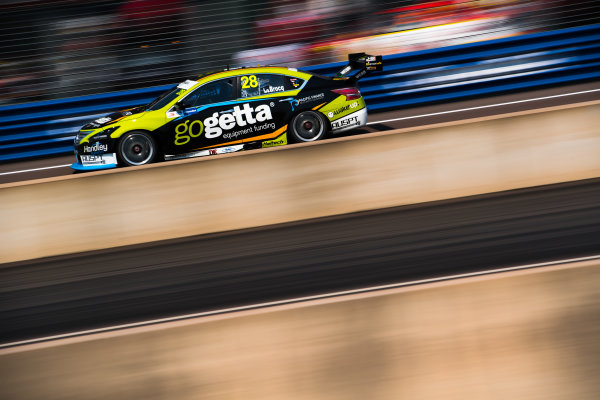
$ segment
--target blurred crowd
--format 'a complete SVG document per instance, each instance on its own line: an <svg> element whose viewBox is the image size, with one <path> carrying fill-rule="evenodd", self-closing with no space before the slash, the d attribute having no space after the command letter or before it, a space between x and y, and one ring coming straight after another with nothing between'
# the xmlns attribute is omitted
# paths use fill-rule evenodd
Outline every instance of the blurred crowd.
<svg viewBox="0 0 600 400"><path fill-rule="evenodd" d="M218 1L186 0L104 0L94 1L64 0L8 0L0 3L1 16L0 29L3 39L0 45L0 105L68 97L153 86L178 82L208 69L258 64L302 66L345 60L348 53L363 51L384 55L596 23L600 21L600 1L534 0L446 0L432 1L414 0L394 1L372 0L222 0Z"/></svg>

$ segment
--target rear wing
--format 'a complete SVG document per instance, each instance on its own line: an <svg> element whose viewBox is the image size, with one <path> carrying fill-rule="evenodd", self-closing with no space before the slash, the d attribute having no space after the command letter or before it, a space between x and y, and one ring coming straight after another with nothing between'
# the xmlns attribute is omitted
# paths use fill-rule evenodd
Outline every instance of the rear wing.
<svg viewBox="0 0 600 400"><path fill-rule="evenodd" d="M349 79L355 82L373 71L381 71L383 66L382 55L374 56L363 53L354 53L348 55L348 65L346 66L336 74L334 78L341 79ZM348 77L348 75L352 70L360 69L357 73Z"/></svg>

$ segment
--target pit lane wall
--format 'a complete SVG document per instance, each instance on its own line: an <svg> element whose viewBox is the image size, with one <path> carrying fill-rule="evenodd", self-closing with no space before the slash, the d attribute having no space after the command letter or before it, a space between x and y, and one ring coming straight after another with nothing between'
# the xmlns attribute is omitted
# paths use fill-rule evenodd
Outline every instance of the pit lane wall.
<svg viewBox="0 0 600 400"><path fill-rule="evenodd" d="M342 138L312 144L296 145L233 154L10 184L0 185L0 263L153 241L306 219L346 213L596 177L600 176L600 101L543 110Z"/></svg>
<svg viewBox="0 0 600 400"><path fill-rule="evenodd" d="M82 337L0 350L0 386L5 399L142 399L146 400L197 399L323 400L340 399L499 399L590 400L600 398L600 331L599 262L593 261L575 264L425 285L218 316Z"/></svg>

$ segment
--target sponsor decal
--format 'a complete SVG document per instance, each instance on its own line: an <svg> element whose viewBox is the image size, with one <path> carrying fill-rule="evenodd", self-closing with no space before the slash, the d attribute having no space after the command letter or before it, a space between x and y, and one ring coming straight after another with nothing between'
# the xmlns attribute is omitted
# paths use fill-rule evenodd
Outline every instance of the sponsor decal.
<svg viewBox="0 0 600 400"><path fill-rule="evenodd" d="M105 152L108 151L108 145L106 144L102 144L98 142L97 141L94 145L90 146L86 145L83 150L87 153Z"/></svg>
<svg viewBox="0 0 600 400"><path fill-rule="evenodd" d="M365 75L366 75L367 71L363 69L364 70L359 71L354 77L355 80L357 80L361 78Z"/></svg>
<svg viewBox="0 0 600 400"><path fill-rule="evenodd" d="M194 86L194 85L198 83L198 81L188 80L186 80L178 85L177 88L185 90L187 90Z"/></svg>
<svg viewBox="0 0 600 400"><path fill-rule="evenodd" d="M168 160L188 158L193 157L206 156L218 154L222 154L231 153L242 150L244 146L242 144L220 148L204 150L182 154L174 155L165 155L165 159Z"/></svg>
<svg viewBox="0 0 600 400"><path fill-rule="evenodd" d="M287 144L287 135L284 134L273 140L265 141L262 142L261 147L264 148L272 147L276 146L285 145Z"/></svg>
<svg viewBox="0 0 600 400"><path fill-rule="evenodd" d="M275 130L275 122L265 123L261 125L256 125L252 127L248 127L248 128L236 131L228 132L223 135L223 138L228 139L234 139L240 136L243 136L252 133L256 133L265 130Z"/></svg>
<svg viewBox="0 0 600 400"><path fill-rule="evenodd" d="M231 146L212 149L208 149L208 155L212 155L223 154L232 153L240 150L243 149L243 145L234 145L236 146Z"/></svg>
<svg viewBox="0 0 600 400"><path fill-rule="evenodd" d="M277 92L281 92L285 90L284 87L285 86L278 86L272 87L274 86L270 86L266 88L263 88L263 93L267 94Z"/></svg>
<svg viewBox="0 0 600 400"><path fill-rule="evenodd" d="M224 139L234 139L240 136L244 136L255 131L250 127L248 128L236 131L228 132L223 135Z"/></svg>
<svg viewBox="0 0 600 400"><path fill-rule="evenodd" d="M199 137L203 133L204 129L204 124L199 120L190 121L189 120L177 125L175 128L176 135L175 136L175 145L183 145L189 142L192 138Z"/></svg>
<svg viewBox="0 0 600 400"><path fill-rule="evenodd" d="M133 114L131 111L123 111L123 116L129 116Z"/></svg>
<svg viewBox="0 0 600 400"><path fill-rule="evenodd" d="M300 83L299 79L295 78L290 78L290 81L293 86L294 87L296 88L300 86L301 85L301 81Z"/></svg>
<svg viewBox="0 0 600 400"><path fill-rule="evenodd" d="M324 98L326 94L322 93L317 94L305 97L298 99L296 99L292 97L279 100L280 102L283 101L290 101L291 111L295 111L295 107L300 105L301 104L307 103L320 100Z"/></svg>
<svg viewBox="0 0 600 400"><path fill-rule="evenodd" d="M198 107L192 107L190 108L186 108L186 109L182 111L183 115L188 116L192 114L198 113L199 109Z"/></svg>
<svg viewBox="0 0 600 400"><path fill-rule="evenodd" d="M231 146L218 148L214 149L209 149L209 155L223 154L232 153L241 150L243 147L243 145L234 145L236 146Z"/></svg>
<svg viewBox="0 0 600 400"><path fill-rule="evenodd" d="M349 64L348 66L347 66L339 72L339 75L343 76L344 75L349 72L352 68Z"/></svg>
<svg viewBox="0 0 600 400"><path fill-rule="evenodd" d="M292 97L288 97L290 98L280 99L279 102L289 101L291 108L292 113L295 109L295 105L296 107L299 103L298 100L297 100Z"/></svg>
<svg viewBox="0 0 600 400"><path fill-rule="evenodd" d="M366 62L365 64L366 70L373 71L377 71L378 67L382 66L382 61L380 56L375 56L371 56L366 58ZM379 61L378 58L378 57L379 57Z"/></svg>
<svg viewBox="0 0 600 400"><path fill-rule="evenodd" d="M302 98L295 100L297 101L297 105L306 103L320 100L324 98L326 94L322 93L318 93L313 95Z"/></svg>
<svg viewBox="0 0 600 400"><path fill-rule="evenodd" d="M337 129L350 126L356 126L360 125L360 121L358 120L358 116L350 116L352 117L343 118L339 120L332 122L331 127L332 125L332 129Z"/></svg>
<svg viewBox="0 0 600 400"><path fill-rule="evenodd" d="M273 119L270 107L266 104L259 105L255 108L251 107L249 103L245 103L242 108L236 105L231 112L226 112L219 114L219 112L215 112L203 121L197 120L183 122L175 127L175 145L183 145L189 142L193 138L201 136L204 132L206 138L211 139L222 136L225 138L231 138L255 131L259 131L272 125L274 130L275 123L266 123L261 126L255 124ZM247 125L255 125L238 131L227 132L223 135L223 131L229 131L237 127L243 127Z"/></svg>
<svg viewBox="0 0 600 400"><path fill-rule="evenodd" d="M90 155L81 155L80 157L82 165L86 166L109 165L116 164L116 154L112 154Z"/></svg>
<svg viewBox="0 0 600 400"><path fill-rule="evenodd" d="M219 113L215 112L210 118L205 119L204 123L206 130L206 138L215 138L221 136L223 130L230 130L238 126L252 125L258 122L263 122L273 119L269 105L263 104L256 107L256 109L252 108L249 103L244 103L242 110L239 106L235 106L232 113L224 113L219 116Z"/></svg>
<svg viewBox="0 0 600 400"><path fill-rule="evenodd" d="M167 118L174 118L182 116L176 111L168 111L166 114Z"/></svg>
<svg viewBox="0 0 600 400"><path fill-rule="evenodd" d="M344 106L336 110L332 111L329 112L328 115L329 118L333 118L336 115L338 115L348 110L356 108L358 105L357 101L352 103Z"/></svg>
<svg viewBox="0 0 600 400"><path fill-rule="evenodd" d="M241 145L237 145L239 146L234 146L224 147L217 150L221 151L219 152L224 154L229 153L235 152L242 149L244 147Z"/></svg>
<svg viewBox="0 0 600 400"><path fill-rule="evenodd" d="M254 130L257 132L264 130L275 130L275 123L273 122L269 123L266 123L262 125L256 126L254 126Z"/></svg>
<svg viewBox="0 0 600 400"><path fill-rule="evenodd" d="M112 119L109 117L103 117L94 121L95 125L96 124L102 125L107 123L111 121Z"/></svg>

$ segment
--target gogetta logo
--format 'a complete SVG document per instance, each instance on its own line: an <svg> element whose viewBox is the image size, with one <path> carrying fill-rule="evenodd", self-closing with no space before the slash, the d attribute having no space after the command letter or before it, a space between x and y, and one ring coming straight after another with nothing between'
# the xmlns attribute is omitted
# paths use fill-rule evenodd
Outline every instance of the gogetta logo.
<svg viewBox="0 0 600 400"><path fill-rule="evenodd" d="M93 145L91 146L87 146L89 145L84 146L84 152L90 153L103 151L101 152L107 152L108 150L108 145L97 142Z"/></svg>
<svg viewBox="0 0 600 400"><path fill-rule="evenodd" d="M209 139L216 138L222 135L224 129L226 131L237 127L241 127L267 121L272 119L272 114L269 105L265 104L259 105L254 109L246 102L242 108L235 106L231 112L222 112L219 116L219 112L214 112L213 115L207 118L203 121L197 120L191 121L189 120L175 126L175 145L185 145L193 138L200 137L204 131L205 137Z"/></svg>

